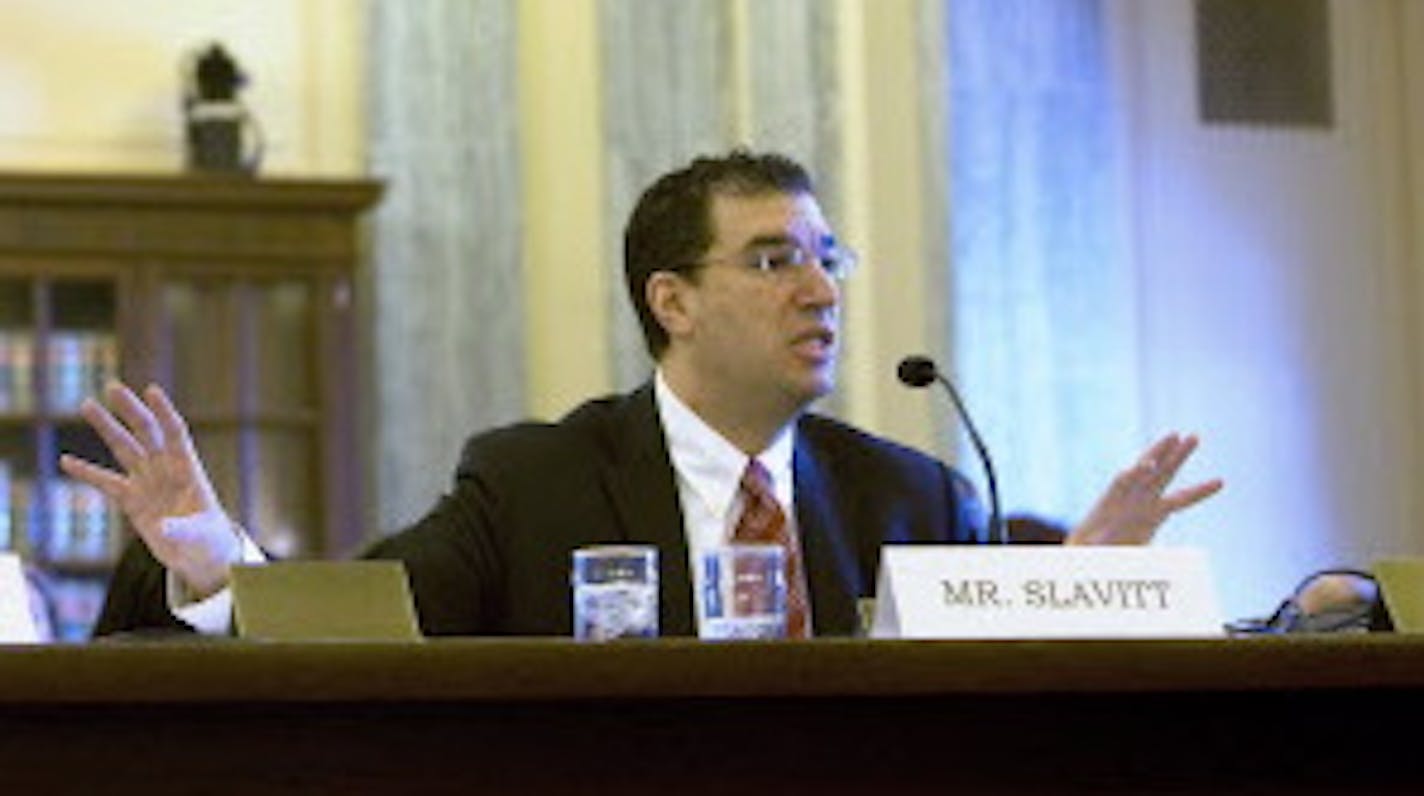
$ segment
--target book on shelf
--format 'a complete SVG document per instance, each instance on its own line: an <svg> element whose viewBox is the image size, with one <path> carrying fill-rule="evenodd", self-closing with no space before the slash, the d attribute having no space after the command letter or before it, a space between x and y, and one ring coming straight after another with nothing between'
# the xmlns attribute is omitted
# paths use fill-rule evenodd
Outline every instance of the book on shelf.
<svg viewBox="0 0 1424 796"><path fill-rule="evenodd" d="M14 531L16 526L12 513L12 482L9 461L0 460L0 551L9 551L22 553L27 552L19 548L18 538Z"/></svg>
<svg viewBox="0 0 1424 796"><path fill-rule="evenodd" d="M33 411L34 395L33 379L34 375L34 339L32 333L8 330L0 332L0 411L20 413Z"/></svg>
<svg viewBox="0 0 1424 796"><path fill-rule="evenodd" d="M53 578L49 580L47 600L49 604L49 615L55 642L76 643L87 641L103 606L107 587L105 582L91 579Z"/></svg>
<svg viewBox="0 0 1424 796"><path fill-rule="evenodd" d="M24 413L36 410L36 387L39 382L37 368L44 367L45 402L50 411L60 413L75 412L84 398L98 393L107 381L119 376L119 357L117 336L111 331L54 330L47 336L44 356L38 355L35 334L22 330L0 330L0 412Z"/></svg>
<svg viewBox="0 0 1424 796"><path fill-rule="evenodd" d="M85 398L99 393L107 381L118 376L118 351L116 335L105 332L62 330L51 333L48 341L47 364L48 405L53 412L75 412Z"/></svg>
<svg viewBox="0 0 1424 796"><path fill-rule="evenodd" d="M34 479L12 476L10 464L0 464L0 550L11 550L29 559L60 565L104 565L112 562L117 555L123 527L121 515L100 491L90 485L68 479L53 479L45 485L46 505L41 505Z"/></svg>

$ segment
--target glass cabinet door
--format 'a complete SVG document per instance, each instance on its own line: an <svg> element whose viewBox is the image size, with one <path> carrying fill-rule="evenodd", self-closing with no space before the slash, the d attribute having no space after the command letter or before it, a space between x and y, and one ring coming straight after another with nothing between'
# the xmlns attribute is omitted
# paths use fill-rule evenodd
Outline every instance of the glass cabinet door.
<svg viewBox="0 0 1424 796"><path fill-rule="evenodd" d="M383 192L377 180L270 177L236 180L201 174L80 174L0 173L0 549L20 551L30 572L41 574L61 639L83 640L102 603L118 549L131 536L96 494L64 479L57 462L65 451L113 467L103 444L77 413L82 401L119 373L133 388L156 382L167 388L186 418L224 506L273 554L318 557L349 553L362 539L364 441L359 436L358 356L353 339L352 281L367 247L362 220Z"/></svg>
<svg viewBox="0 0 1424 796"><path fill-rule="evenodd" d="M109 573L122 538L122 519L97 489L64 477L56 467L60 452L71 452L106 466L114 466L99 438L77 414L81 402L119 374L118 285L110 275L89 275L82 270L49 276L9 275L0 278L0 548L18 552L26 562L28 574L47 603L45 613L58 640L78 641L86 638L102 601Z"/></svg>
<svg viewBox="0 0 1424 796"><path fill-rule="evenodd" d="M321 532L321 484L318 478L320 434L317 377L318 325L314 282L306 279L168 279L161 293L162 350L155 364L159 380L170 388L177 406L187 417L198 447L223 502L266 550L281 557L312 554Z"/></svg>
<svg viewBox="0 0 1424 796"><path fill-rule="evenodd" d="M0 278L0 550L10 550L30 559L34 547L30 540L29 506L38 455L35 446L33 367L35 344L35 296L37 288L34 280L18 277Z"/></svg>

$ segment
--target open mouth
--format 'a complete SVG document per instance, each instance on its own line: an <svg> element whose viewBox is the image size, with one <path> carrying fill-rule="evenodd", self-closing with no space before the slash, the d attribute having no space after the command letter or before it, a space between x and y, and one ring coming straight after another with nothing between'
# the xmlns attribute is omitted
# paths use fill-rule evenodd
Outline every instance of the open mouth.
<svg viewBox="0 0 1424 796"><path fill-rule="evenodd" d="M831 357L835 349L836 336L833 330L826 328L818 328L799 335L794 340L794 347L802 353L818 359Z"/></svg>

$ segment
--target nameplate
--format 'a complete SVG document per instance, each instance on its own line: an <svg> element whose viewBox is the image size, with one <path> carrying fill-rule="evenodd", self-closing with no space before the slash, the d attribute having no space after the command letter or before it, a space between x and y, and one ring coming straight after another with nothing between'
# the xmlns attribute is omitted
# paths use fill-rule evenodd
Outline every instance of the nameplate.
<svg viewBox="0 0 1424 796"><path fill-rule="evenodd" d="M241 638L270 641L388 641L411 642L422 640L403 563L384 559L356 561L292 561L234 566L231 571L235 625Z"/></svg>
<svg viewBox="0 0 1424 796"><path fill-rule="evenodd" d="M1224 631L1205 551L1190 548L1079 546L938 546L892 545L883 548L872 637L922 639L1197 637L1223 635Z"/></svg>
<svg viewBox="0 0 1424 796"><path fill-rule="evenodd" d="M0 553L0 643L35 643L39 641L37 626L31 608L30 593L19 556L13 553Z"/></svg>

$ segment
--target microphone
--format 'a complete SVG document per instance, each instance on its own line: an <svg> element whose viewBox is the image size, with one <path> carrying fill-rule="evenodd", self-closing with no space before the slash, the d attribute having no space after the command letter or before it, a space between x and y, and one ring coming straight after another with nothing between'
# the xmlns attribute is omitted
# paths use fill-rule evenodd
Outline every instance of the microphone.
<svg viewBox="0 0 1424 796"><path fill-rule="evenodd" d="M900 382L912 388L922 388L936 381L942 385L950 397L964 425L983 467L986 475L991 506L990 537L1002 544L1008 544L1007 533L1002 521L996 476L990 455L960 396L950 381L939 372L933 360L925 356L913 355L902 358L897 367L897 376Z"/></svg>

